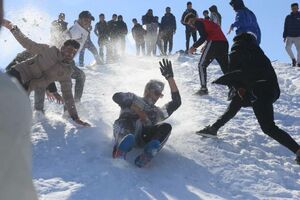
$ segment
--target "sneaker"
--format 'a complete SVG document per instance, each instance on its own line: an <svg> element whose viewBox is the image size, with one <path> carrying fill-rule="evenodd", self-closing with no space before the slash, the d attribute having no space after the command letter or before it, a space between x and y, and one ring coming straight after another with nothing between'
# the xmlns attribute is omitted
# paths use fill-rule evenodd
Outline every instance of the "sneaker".
<svg viewBox="0 0 300 200"><path fill-rule="evenodd" d="M203 87L204 88L202 88L195 93L197 95L203 96L204 95L208 95L208 89Z"/></svg>
<svg viewBox="0 0 300 200"><path fill-rule="evenodd" d="M298 150L296 154L296 160L295 158L296 163L300 165L300 150Z"/></svg>
<svg viewBox="0 0 300 200"><path fill-rule="evenodd" d="M119 144L115 144L113 148L112 157L115 158L124 158L122 159L126 160L126 156L128 152L132 149L135 143L135 139L133 134L128 134L123 138Z"/></svg>
<svg viewBox="0 0 300 200"><path fill-rule="evenodd" d="M205 137L216 138L217 136L217 129L211 126L206 126L205 128L196 132L197 135L200 135Z"/></svg>
<svg viewBox="0 0 300 200"><path fill-rule="evenodd" d="M296 59L292 59L292 66L295 67L297 63L296 64Z"/></svg>
<svg viewBox="0 0 300 200"><path fill-rule="evenodd" d="M152 140L145 146L144 151L143 153L138 156L135 160L135 165L139 167L140 168L145 167L154 157L159 151L160 149L160 141L156 140Z"/></svg>

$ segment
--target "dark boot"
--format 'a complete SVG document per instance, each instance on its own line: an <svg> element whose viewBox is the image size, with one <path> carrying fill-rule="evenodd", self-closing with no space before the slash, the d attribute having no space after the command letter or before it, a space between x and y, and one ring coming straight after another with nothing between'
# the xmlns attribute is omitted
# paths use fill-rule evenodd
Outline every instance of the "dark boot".
<svg viewBox="0 0 300 200"><path fill-rule="evenodd" d="M297 64L296 59L292 59L292 66L295 67L296 65ZM298 65L299 67L299 64Z"/></svg>

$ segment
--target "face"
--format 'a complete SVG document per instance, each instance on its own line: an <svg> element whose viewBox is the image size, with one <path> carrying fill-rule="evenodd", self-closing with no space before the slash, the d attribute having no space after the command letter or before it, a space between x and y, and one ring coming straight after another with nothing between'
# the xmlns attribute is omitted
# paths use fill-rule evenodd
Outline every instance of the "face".
<svg viewBox="0 0 300 200"><path fill-rule="evenodd" d="M100 16L99 20L100 18L100 21L104 21L105 19L105 17L104 16Z"/></svg>
<svg viewBox="0 0 300 200"><path fill-rule="evenodd" d="M291 9L293 13L299 12L297 11L299 10L298 6L293 6Z"/></svg>
<svg viewBox="0 0 300 200"><path fill-rule="evenodd" d="M190 5L187 5L187 9L192 9L192 4L188 4Z"/></svg>
<svg viewBox="0 0 300 200"><path fill-rule="evenodd" d="M158 101L158 99L163 97L163 95L160 91L152 90L148 90L146 94L145 93L145 97L149 100L154 104Z"/></svg>
<svg viewBox="0 0 300 200"><path fill-rule="evenodd" d="M68 61L68 62L72 61L76 54L78 50L79 49L76 49L72 46L62 46L61 51L62 54L64 58L64 60Z"/></svg>
<svg viewBox="0 0 300 200"><path fill-rule="evenodd" d="M117 20L117 16L113 16L112 18L115 22Z"/></svg>
<svg viewBox="0 0 300 200"><path fill-rule="evenodd" d="M166 11L166 13L170 13L171 11L171 9L167 8Z"/></svg>
<svg viewBox="0 0 300 200"><path fill-rule="evenodd" d="M80 19L80 24L85 28L89 28L91 25L91 18L87 17L83 17L85 18Z"/></svg>

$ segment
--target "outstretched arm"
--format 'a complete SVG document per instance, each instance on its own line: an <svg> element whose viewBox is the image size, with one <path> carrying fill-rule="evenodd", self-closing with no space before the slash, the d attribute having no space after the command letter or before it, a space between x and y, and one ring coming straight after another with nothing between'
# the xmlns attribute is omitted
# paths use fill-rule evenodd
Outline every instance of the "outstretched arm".
<svg viewBox="0 0 300 200"><path fill-rule="evenodd" d="M29 51L34 54L37 54L42 53L40 52L44 50L42 49L49 47L48 45L44 44L40 44L35 42L31 40L23 34L17 26L13 25L13 23L8 20L4 19L3 20L2 25L12 32L12 33L16 39L23 47Z"/></svg>

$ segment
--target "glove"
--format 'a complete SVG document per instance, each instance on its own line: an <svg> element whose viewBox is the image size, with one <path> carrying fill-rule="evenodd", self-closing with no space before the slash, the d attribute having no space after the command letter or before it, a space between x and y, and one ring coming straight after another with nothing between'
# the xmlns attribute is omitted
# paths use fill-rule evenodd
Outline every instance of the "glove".
<svg viewBox="0 0 300 200"><path fill-rule="evenodd" d="M172 68L172 64L171 61L170 61L167 59L162 59L162 63L161 61L159 61L161 74L167 79L169 78L173 78L174 77Z"/></svg>

